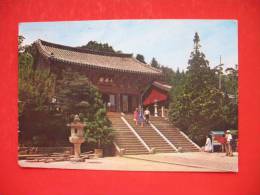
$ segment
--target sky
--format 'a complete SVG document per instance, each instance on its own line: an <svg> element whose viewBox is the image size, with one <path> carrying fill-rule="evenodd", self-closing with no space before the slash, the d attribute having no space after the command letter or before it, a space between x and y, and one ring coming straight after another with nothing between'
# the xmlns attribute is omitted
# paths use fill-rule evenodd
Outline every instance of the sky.
<svg viewBox="0 0 260 195"><path fill-rule="evenodd" d="M206 59L210 62L210 66L214 67L220 63L220 55L225 68L234 67L238 62L238 45L237 20L173 20L169 19L167 20L104 20L80 21L48 22L41 22L19 23L19 35L23 35L25 38L24 44L30 44L38 39L69 46L79 46L87 44L91 40L103 43L107 43L112 46L115 50L120 50L124 53L140 54L144 55L146 63L150 63L153 56L162 65L170 67L174 69L186 70L192 49L193 51L193 40L195 32L198 32L200 39L201 51L206 55Z"/></svg>

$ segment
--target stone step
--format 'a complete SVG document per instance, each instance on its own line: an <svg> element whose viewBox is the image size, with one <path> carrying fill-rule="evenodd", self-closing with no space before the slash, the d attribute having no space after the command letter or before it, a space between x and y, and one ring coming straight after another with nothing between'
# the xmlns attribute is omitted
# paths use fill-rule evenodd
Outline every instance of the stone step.
<svg viewBox="0 0 260 195"><path fill-rule="evenodd" d="M125 154L123 155L136 155L149 154L149 152L143 151L125 151Z"/></svg>
<svg viewBox="0 0 260 195"><path fill-rule="evenodd" d="M115 139L116 143L124 145L138 145L143 147L143 146L140 142L136 141L134 141L128 140L130 141L121 140L117 139L116 141Z"/></svg>
<svg viewBox="0 0 260 195"><path fill-rule="evenodd" d="M118 147L122 148L120 149L131 150L135 150L148 151L146 148L136 147L129 146L123 145Z"/></svg>
<svg viewBox="0 0 260 195"><path fill-rule="evenodd" d="M121 114L114 114L108 113L108 116L112 124L112 126L115 131L115 141L118 146L120 149L124 148L125 150L125 154L147 154L149 153L145 147L143 145L133 133L129 128L122 120L120 117L121 117Z"/></svg>
<svg viewBox="0 0 260 195"><path fill-rule="evenodd" d="M157 118L151 117L151 122L160 130L162 134L168 138L168 140L172 142L177 148L180 147L186 152L193 151L199 151L197 147L192 144L188 139L181 134L179 130L172 125L167 121L159 117Z"/></svg>
<svg viewBox="0 0 260 195"><path fill-rule="evenodd" d="M139 154L148 153L147 149L143 145L128 127L122 120L120 114L111 114L109 116L112 123L112 127L115 129L115 134L116 138L115 140L118 146L125 149L125 154ZM131 126L135 129L138 134L145 142L150 148L155 148L156 152L176 152L172 148L150 125L144 124L144 128L139 125L135 125L135 123L133 120L133 115L126 115L125 118ZM164 124L160 124L165 128L165 132L169 132L167 134L175 137L176 145L183 145L183 151L192 150L192 149L188 147L190 143L185 142L181 135L175 127L174 133L172 129L169 129L173 127Z"/></svg>
<svg viewBox="0 0 260 195"><path fill-rule="evenodd" d="M134 134L130 131L116 131L115 134L120 135L131 135Z"/></svg>

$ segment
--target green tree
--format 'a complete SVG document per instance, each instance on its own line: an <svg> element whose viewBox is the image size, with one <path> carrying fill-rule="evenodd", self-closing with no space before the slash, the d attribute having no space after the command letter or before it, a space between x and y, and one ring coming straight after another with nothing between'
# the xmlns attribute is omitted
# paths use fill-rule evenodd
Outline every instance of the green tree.
<svg viewBox="0 0 260 195"><path fill-rule="evenodd" d="M160 65L159 70L160 68L164 76L164 81L170 84L173 84L173 80L175 77L175 73L173 69L166 66L161 66Z"/></svg>
<svg viewBox="0 0 260 195"><path fill-rule="evenodd" d="M85 45L78 47L80 48L87 49L95 51L102 52L117 53L112 46L111 46L107 43L99 43L95 41L90 41Z"/></svg>
<svg viewBox="0 0 260 195"><path fill-rule="evenodd" d="M174 75L173 73L170 79L170 84L172 85L172 89L170 93L170 95L172 102L175 102L177 98L180 94L181 93L185 82L185 77L186 79L185 75L186 75L184 71L180 72L179 69L179 67L175 73L174 71Z"/></svg>
<svg viewBox="0 0 260 195"><path fill-rule="evenodd" d="M80 117L87 125L85 129L86 134L85 135L88 143L95 143L95 145L99 147L103 147L107 145L112 143L113 139L113 130L111 127L111 123L106 115L106 109L101 97L101 95L96 87L83 75L77 72L72 72L69 68L62 73L62 79L57 81L56 94L61 111L63 115L69 117L68 120L72 120L73 119L72 115L79 114Z"/></svg>
<svg viewBox="0 0 260 195"><path fill-rule="evenodd" d="M32 54L27 51L22 45L24 38L19 35L18 40L19 45L18 46L19 50L18 55L18 86L19 108L19 115L23 114L24 109L28 109L37 111L44 110L48 109L48 105L52 95L53 95L53 88L55 80L55 76L44 70L34 70L33 66L34 60Z"/></svg>
<svg viewBox="0 0 260 195"><path fill-rule="evenodd" d="M156 59L156 58L153 57L150 64L151 64L152 67L156 68L161 70L164 76L164 81L170 84L172 84L172 82L175 77L175 73L173 69L169 67L161 65L160 64Z"/></svg>
<svg viewBox="0 0 260 195"><path fill-rule="evenodd" d="M225 88L227 93L233 95L235 99L235 101L237 101L238 93L238 69L236 64L235 68L228 68L224 71L227 73L225 77L224 78L224 82Z"/></svg>
<svg viewBox="0 0 260 195"><path fill-rule="evenodd" d="M44 70L38 70L33 67L35 60L34 56L31 51L33 51L33 47L31 45L27 46L23 46L23 40L26 39L22 36L18 36L18 97L19 127L20 134L19 135L19 143L23 143L29 141L30 145L33 143L39 145L43 145L43 142L39 141L42 138L46 138L46 131L50 130L52 133L48 134L50 135L54 132L52 128L46 126L47 122L50 116L48 111L49 109L49 104L54 91L55 76L48 72ZM38 137L37 141L35 141L37 136Z"/></svg>
<svg viewBox="0 0 260 195"><path fill-rule="evenodd" d="M229 101L228 105L228 109L226 115L227 120L229 125L229 128L238 129L238 68L236 64L235 68L228 68L224 71L228 74L224 76L224 85L227 95L231 101Z"/></svg>
<svg viewBox="0 0 260 195"><path fill-rule="evenodd" d="M159 68L160 66L157 60L153 57L150 64L151 64L151 66L155 68Z"/></svg>
<svg viewBox="0 0 260 195"><path fill-rule="evenodd" d="M56 81L56 87L55 94L61 109L64 112L72 114L80 114L82 117L92 119L94 113L104 106L102 101L101 96L96 87L88 80L86 76L83 75L68 68L62 72L61 79Z"/></svg>
<svg viewBox="0 0 260 195"><path fill-rule="evenodd" d="M136 57L136 59L143 63L146 63L145 60L144 56L140 54L137 54Z"/></svg>
<svg viewBox="0 0 260 195"><path fill-rule="evenodd" d="M199 36L196 32L194 38L194 50L191 54L191 58L188 62L189 65L187 69L185 81L183 86L178 97L176 97L176 101L170 105L170 117L171 121L183 130L195 141L199 144L201 144L204 142L205 138L209 131L219 127L223 126L225 122L225 111L226 107L224 105L225 100L224 95L218 88L218 81L215 70L210 69L209 62L205 59L205 55L200 51Z"/></svg>

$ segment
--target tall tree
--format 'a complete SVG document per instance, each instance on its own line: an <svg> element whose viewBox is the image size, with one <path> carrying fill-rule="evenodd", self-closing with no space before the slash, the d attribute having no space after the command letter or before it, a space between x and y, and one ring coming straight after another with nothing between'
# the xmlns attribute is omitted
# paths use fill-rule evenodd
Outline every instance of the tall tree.
<svg viewBox="0 0 260 195"><path fill-rule="evenodd" d="M166 66L162 66L162 65L158 68L161 69L162 72L164 76L164 81L168 83L169 84L173 84L173 82L172 82L175 77L175 73L173 69Z"/></svg>
<svg viewBox="0 0 260 195"><path fill-rule="evenodd" d="M234 95L234 96L237 101L238 91L238 69L236 64L235 68L228 68L224 71L227 73L225 77L224 78L224 82L225 88L228 94L230 94Z"/></svg>
<svg viewBox="0 0 260 195"><path fill-rule="evenodd" d="M236 64L235 68L228 68L225 70L227 74L224 78L224 85L228 96L231 100L228 105L228 112L226 113L227 119L229 123L228 123L231 128L238 129L238 67Z"/></svg>
<svg viewBox="0 0 260 195"><path fill-rule="evenodd" d="M48 108L48 104L50 99L53 94L53 87L55 76L46 71L42 70L34 70L33 67L34 59L31 53L28 52L22 45L24 38L25 37L19 36L18 41L19 45L18 46L19 50L18 57L18 77L19 75L18 82L18 95L20 104L19 105L19 114L23 113L24 109L36 110L45 110Z"/></svg>
<svg viewBox="0 0 260 195"><path fill-rule="evenodd" d="M186 79L185 75L186 75L184 71L180 72L179 68L177 68L177 70L172 76L170 80L170 84L172 85L172 89L170 93L171 100L174 102L175 102L177 98L180 94L182 91L183 86L185 82L185 77Z"/></svg>
<svg viewBox="0 0 260 195"><path fill-rule="evenodd" d="M150 64L151 64L152 67L159 68L160 66L157 60L153 57Z"/></svg>
<svg viewBox="0 0 260 195"><path fill-rule="evenodd" d="M38 70L32 67L35 60L33 54L30 52L32 48L31 46L25 47L23 45L23 40L26 39L22 36L19 36L18 39L18 95L19 102L18 104L19 118L19 143L26 141L32 144L40 145L44 143L38 140L42 139L40 138L46 139L46 131L54 132L54 129L45 124L50 124L50 122L46 123L46 121L50 121L48 112L51 98L53 96L54 88L55 76L44 70ZM52 136L52 133L48 134Z"/></svg>
<svg viewBox="0 0 260 195"><path fill-rule="evenodd" d="M190 59L188 62L189 66L188 66L184 85L181 90L180 95L176 99L176 101L171 104L170 109L170 118L173 122L175 124L183 130L195 141L199 144L201 144L204 142L205 138L209 131L214 129L225 125L225 120L224 116L225 108L223 105L225 100L222 92L218 88L218 81L216 75L215 70L211 70L209 66L209 62L205 59L205 55L200 51L200 39L198 33L195 33L194 40L194 49L191 53Z"/></svg>

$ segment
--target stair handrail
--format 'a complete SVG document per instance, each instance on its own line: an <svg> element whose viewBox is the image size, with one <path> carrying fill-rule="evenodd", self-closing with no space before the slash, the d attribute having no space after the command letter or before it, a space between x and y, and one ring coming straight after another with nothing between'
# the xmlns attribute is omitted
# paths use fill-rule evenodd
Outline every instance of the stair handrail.
<svg viewBox="0 0 260 195"><path fill-rule="evenodd" d="M116 143L117 142L113 142L114 145L116 149L119 154L121 153L121 149L119 147Z"/></svg>
<svg viewBox="0 0 260 195"><path fill-rule="evenodd" d="M151 122L149 121L150 126L165 140L177 153L178 151L177 147L173 145L171 141L169 141L167 137L163 135L159 129Z"/></svg>
<svg viewBox="0 0 260 195"><path fill-rule="evenodd" d="M187 136L183 131L179 130L180 133L191 143L198 149L199 149L200 152L201 150L201 148Z"/></svg>
<svg viewBox="0 0 260 195"><path fill-rule="evenodd" d="M136 131L128 122L122 115L121 118L123 121L134 134L138 139L144 146L149 152L150 154L152 151L149 147L139 135Z"/></svg>

